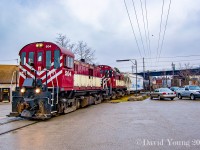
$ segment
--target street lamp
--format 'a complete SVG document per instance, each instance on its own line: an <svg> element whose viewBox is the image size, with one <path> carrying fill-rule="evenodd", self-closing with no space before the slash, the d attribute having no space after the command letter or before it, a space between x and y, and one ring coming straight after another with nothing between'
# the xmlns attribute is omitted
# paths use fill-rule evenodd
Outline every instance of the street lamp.
<svg viewBox="0 0 200 150"><path fill-rule="evenodd" d="M137 94L137 60L136 59L125 59L123 60L116 60L116 62L130 61L136 66L136 96ZM134 60L135 62L132 61Z"/></svg>

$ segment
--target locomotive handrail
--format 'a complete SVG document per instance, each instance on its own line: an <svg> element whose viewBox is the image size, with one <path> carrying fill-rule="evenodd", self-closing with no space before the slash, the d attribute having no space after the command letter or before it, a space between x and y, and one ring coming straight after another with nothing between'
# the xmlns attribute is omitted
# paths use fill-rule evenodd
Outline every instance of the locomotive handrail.
<svg viewBox="0 0 200 150"><path fill-rule="evenodd" d="M48 70L47 70L50 74L50 78L53 88L53 98L52 98L54 101L54 93L55 95L54 88L55 86L54 85L52 77L52 73L54 73L56 80L56 85L57 83L56 87L57 93L56 104L58 104L58 79L56 75L56 70L53 69L52 71L54 72L52 72ZM53 102L52 105L53 107Z"/></svg>
<svg viewBox="0 0 200 150"><path fill-rule="evenodd" d="M57 100L56 104L58 104L58 80L56 74L56 70L54 70L55 75L56 79L57 86L56 91L57 89Z"/></svg>
<svg viewBox="0 0 200 150"><path fill-rule="evenodd" d="M50 99L47 97L43 97L43 98L48 100L48 104L50 104Z"/></svg>
<svg viewBox="0 0 200 150"><path fill-rule="evenodd" d="M52 103L51 106L53 106L54 96L54 84L52 80L51 71L47 70L45 71L49 72L50 78L52 83L53 89L53 95L51 101L52 99ZM47 84L48 84L48 83L47 82ZM46 84L46 86L47 86L47 85ZM48 103L49 103L49 102L48 101Z"/></svg>

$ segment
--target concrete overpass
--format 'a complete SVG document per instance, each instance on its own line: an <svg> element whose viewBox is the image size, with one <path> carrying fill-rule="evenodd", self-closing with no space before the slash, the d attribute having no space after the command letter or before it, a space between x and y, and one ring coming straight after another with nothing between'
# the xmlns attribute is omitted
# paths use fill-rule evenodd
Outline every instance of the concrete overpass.
<svg viewBox="0 0 200 150"><path fill-rule="evenodd" d="M182 77L181 76L181 75L183 72L187 72L191 74L192 75L200 75L200 66L199 68L189 69L176 70L172 71L174 70L162 71L146 71L145 73L141 72L137 74L140 75L144 77L145 74L145 79L147 80L149 76L167 76L175 74L173 75L178 76Z"/></svg>

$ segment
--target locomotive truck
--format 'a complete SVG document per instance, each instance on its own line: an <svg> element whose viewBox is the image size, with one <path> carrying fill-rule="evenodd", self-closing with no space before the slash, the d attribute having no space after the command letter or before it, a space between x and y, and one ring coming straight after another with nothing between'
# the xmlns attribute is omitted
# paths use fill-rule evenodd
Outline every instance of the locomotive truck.
<svg viewBox="0 0 200 150"><path fill-rule="evenodd" d="M74 54L69 50L51 42L35 42L25 45L19 52L20 59L19 72L19 81L18 86L12 94L12 111L9 116L16 116L33 119L48 119L55 115L68 113L82 107L88 106L88 105L101 103L102 99L108 99L122 96L128 92L124 80L124 75L115 71L113 68L107 65L95 65L86 63L83 59L79 60L74 60Z"/></svg>

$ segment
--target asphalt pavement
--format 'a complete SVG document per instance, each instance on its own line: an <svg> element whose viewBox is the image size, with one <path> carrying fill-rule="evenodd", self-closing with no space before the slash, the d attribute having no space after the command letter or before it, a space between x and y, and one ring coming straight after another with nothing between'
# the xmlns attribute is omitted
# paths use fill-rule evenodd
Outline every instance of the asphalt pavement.
<svg viewBox="0 0 200 150"><path fill-rule="evenodd" d="M200 150L200 121L199 117L200 111L200 100L196 100L194 101L185 99L181 100L150 100L148 99L143 101L138 101L118 103L104 103L77 110L77 111L64 115L53 118L47 121L40 122L34 125L0 136L0 149L13 150L19 149L22 150L33 150L37 149L48 150L114 150L133 150L137 149L158 150L164 149L169 150L177 149L184 150L192 149ZM9 105L1 105L0 108L4 107L9 109Z"/></svg>
<svg viewBox="0 0 200 150"><path fill-rule="evenodd" d="M7 118L6 115L8 115L10 113L11 109L11 103L8 103L0 102L0 119L2 119ZM0 121L1 121L2 120L0 120Z"/></svg>

